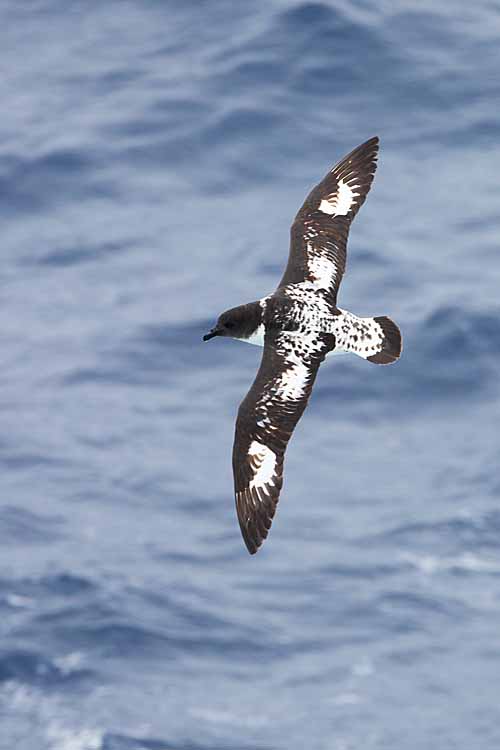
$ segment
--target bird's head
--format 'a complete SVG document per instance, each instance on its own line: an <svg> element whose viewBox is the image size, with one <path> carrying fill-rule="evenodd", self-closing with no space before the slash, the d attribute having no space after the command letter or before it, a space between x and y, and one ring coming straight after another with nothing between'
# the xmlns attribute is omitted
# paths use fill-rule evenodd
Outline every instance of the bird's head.
<svg viewBox="0 0 500 750"><path fill-rule="evenodd" d="M216 336L225 336L235 338L248 338L260 321L260 308L257 303L252 303L227 310L220 315L215 326L202 338L205 342Z"/></svg>

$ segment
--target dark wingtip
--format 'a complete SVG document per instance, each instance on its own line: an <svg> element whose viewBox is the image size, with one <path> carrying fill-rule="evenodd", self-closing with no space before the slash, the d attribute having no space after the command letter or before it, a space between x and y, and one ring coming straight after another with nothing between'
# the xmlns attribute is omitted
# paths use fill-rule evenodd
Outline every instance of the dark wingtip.
<svg viewBox="0 0 500 750"><path fill-rule="evenodd" d="M355 149L353 150L364 149L373 146L378 146L380 142L380 139L378 135L375 135L370 138L362 143Z"/></svg>
<svg viewBox="0 0 500 750"><path fill-rule="evenodd" d="M272 500L269 498L265 501L262 494L248 488L236 494L236 503L238 511L238 517L241 533L247 549L250 555L255 555L267 538L272 525L272 520L275 513L282 482L279 477L276 483L277 497ZM247 508L242 518L241 512L242 508Z"/></svg>
<svg viewBox="0 0 500 750"><path fill-rule="evenodd" d="M250 555L255 555L261 547L263 542L267 537L268 530L261 529L259 534L255 528L251 529L243 526L240 522L241 533L247 549Z"/></svg>
<svg viewBox="0 0 500 750"><path fill-rule="evenodd" d="M353 150L348 156L343 158L352 158L360 155L372 149L374 150L375 154L378 152L378 148L380 144L380 140L378 135L375 135L359 145L355 148Z"/></svg>

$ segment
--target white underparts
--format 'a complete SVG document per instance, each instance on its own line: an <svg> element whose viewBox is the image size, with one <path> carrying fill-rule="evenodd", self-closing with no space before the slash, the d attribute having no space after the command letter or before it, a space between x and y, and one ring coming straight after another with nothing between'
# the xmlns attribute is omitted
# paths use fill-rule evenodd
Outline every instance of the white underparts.
<svg viewBox="0 0 500 750"><path fill-rule="evenodd" d="M346 215L351 209L355 201L355 198L359 196L359 193L354 191L360 186L356 185L351 187L340 179L338 183L337 191L333 194L322 200L319 206L319 210L330 215Z"/></svg>
<svg viewBox="0 0 500 750"><path fill-rule="evenodd" d="M249 338L243 338L237 339L248 343L259 346L264 346L265 328L262 323Z"/></svg>

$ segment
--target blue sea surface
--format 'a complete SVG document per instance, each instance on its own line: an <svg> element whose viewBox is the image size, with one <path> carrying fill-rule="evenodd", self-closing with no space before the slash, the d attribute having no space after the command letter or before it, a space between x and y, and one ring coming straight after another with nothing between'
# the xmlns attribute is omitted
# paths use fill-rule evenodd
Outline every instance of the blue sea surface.
<svg viewBox="0 0 500 750"><path fill-rule="evenodd" d="M4 0L0 7L0 236L1 242L0 341L0 749L9 750L491 750L500 747L500 43L500 7L489 0L468 3L443 0L230 1ZM356 357L335 358L321 369L311 402L288 449L284 490L269 539L255 558L246 553L235 516L230 461L235 415L260 363L260 349L228 340L200 341L221 311L274 290L287 258L289 225L308 191L342 155L374 134L381 137L380 164L371 193L352 227L340 305L360 315L391 315L403 329L405 349L401 361L393 367L376 367Z"/></svg>

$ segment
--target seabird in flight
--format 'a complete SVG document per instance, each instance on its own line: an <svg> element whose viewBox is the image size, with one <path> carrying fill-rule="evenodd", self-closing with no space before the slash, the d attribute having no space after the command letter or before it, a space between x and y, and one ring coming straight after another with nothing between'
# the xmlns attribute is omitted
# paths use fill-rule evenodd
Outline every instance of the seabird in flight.
<svg viewBox="0 0 500 750"><path fill-rule="evenodd" d="M284 456L289 439L306 406L320 365L328 354L351 352L375 364L391 364L399 358L402 346L401 334L397 325L388 317L359 317L337 306L337 293L345 269L347 239L351 223L364 201L372 183L376 167L379 140L375 137L359 146L341 160L309 194L292 224L289 260L283 276L275 292L261 299L223 312L210 332L203 337L205 341L217 336L225 336L264 346L261 364L254 382L238 410L233 451L233 468L237 514L242 534L249 553L254 554L268 535L282 488Z"/></svg>

